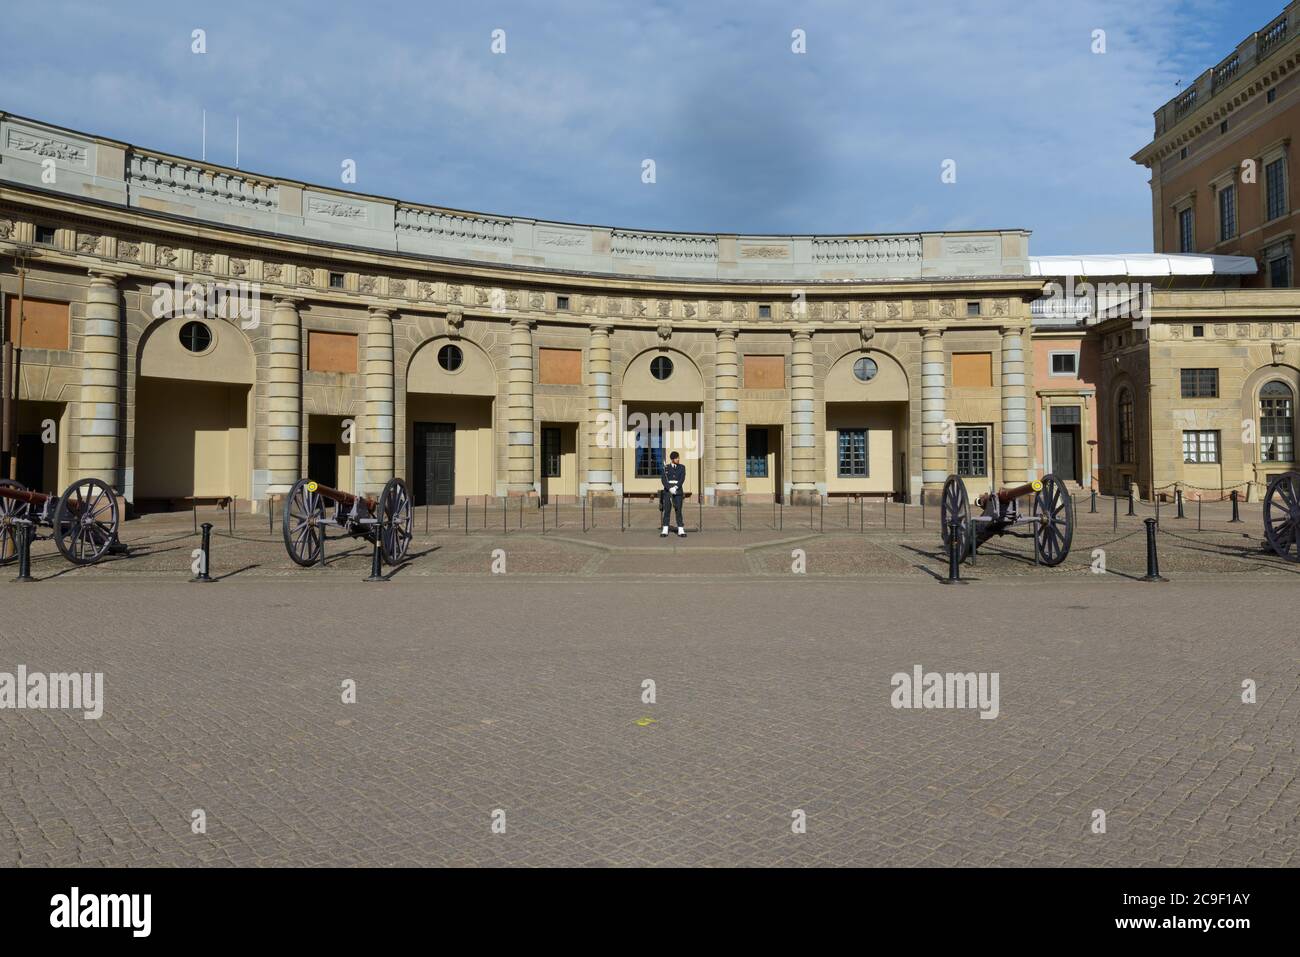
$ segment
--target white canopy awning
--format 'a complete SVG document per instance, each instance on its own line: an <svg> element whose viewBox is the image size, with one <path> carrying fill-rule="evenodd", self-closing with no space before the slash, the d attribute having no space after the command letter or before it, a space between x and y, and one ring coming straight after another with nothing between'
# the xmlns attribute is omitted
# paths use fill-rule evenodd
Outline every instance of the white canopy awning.
<svg viewBox="0 0 1300 957"><path fill-rule="evenodd" d="M1255 275L1259 268L1252 257L1215 255L1142 253L1138 254L1111 254L1076 256L1045 256L1029 257L1030 275L1046 277L1084 276L1108 277L1129 276L1149 277L1172 276L1206 276L1211 275L1238 276Z"/></svg>

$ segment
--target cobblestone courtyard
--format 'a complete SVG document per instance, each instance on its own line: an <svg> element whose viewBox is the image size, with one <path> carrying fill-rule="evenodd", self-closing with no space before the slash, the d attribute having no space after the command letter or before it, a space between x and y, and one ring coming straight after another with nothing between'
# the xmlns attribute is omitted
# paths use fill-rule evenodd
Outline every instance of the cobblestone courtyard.
<svg viewBox="0 0 1300 957"><path fill-rule="evenodd" d="M647 507L625 533L603 512L585 534L576 509L561 513L561 528L481 528L418 526L412 559L385 584L362 584L369 558L359 543L332 542L329 568L297 570L259 517L217 518L212 586L186 584L194 539L190 514L148 517L123 526L136 556L81 570L39 550L33 584L0 583L0 670L104 672L104 716L96 722L66 711L0 710L0 864L468 865L473 864L1294 865L1300 839L1299 718L1296 568L1260 551L1254 505L1232 526L1221 506L1202 526L1162 511L1162 586L1133 581L1145 569L1141 517L1084 514L1070 563L1059 569L1035 568L1027 538L991 541L963 587L945 588L932 511L926 528L876 504L813 515L745 510L742 530L723 528L724 512L705 510L705 534L661 543ZM983 721L974 710L894 710L889 678L920 664L925 670L1000 673L1000 716ZM790 574L792 549L806 549L808 574ZM1105 548L1108 575L1091 573L1092 548ZM489 574L494 548L504 549L507 574ZM807 834L791 833L793 810L807 812ZM1258 704L1241 702L1245 679L1258 684ZM1094 809L1106 811L1107 833L1090 832ZM193 810L206 812L207 834L191 833ZM355 680L357 703L342 703L340 685ZM656 681L656 703L640 700L645 678ZM491 833L493 810L505 811L505 834Z"/></svg>

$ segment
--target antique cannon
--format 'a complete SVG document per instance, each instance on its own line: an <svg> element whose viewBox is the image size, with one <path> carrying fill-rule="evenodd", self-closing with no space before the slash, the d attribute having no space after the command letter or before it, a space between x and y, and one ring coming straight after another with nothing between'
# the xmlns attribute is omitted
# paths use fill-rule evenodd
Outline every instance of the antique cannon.
<svg viewBox="0 0 1300 957"><path fill-rule="evenodd" d="M97 478L85 478L70 484L61 496L32 491L16 481L0 480L0 565L7 565L19 557L19 533L24 526L32 536L32 541L53 539L60 553L69 561L78 565L89 565L97 562L107 554L122 554L128 549L118 540L119 514L117 495L109 485ZM39 528L50 528L50 534L42 536L35 531Z"/></svg>
<svg viewBox="0 0 1300 957"><path fill-rule="evenodd" d="M405 558L412 536L412 501L405 482L399 478L392 478L385 486L378 500L343 492L306 479L297 480L289 493L283 513L283 537L290 559L302 566L316 565L324 561L328 527L340 529L348 536L364 539L372 544L378 542L384 561L394 566Z"/></svg>
<svg viewBox="0 0 1300 957"><path fill-rule="evenodd" d="M972 516L970 504L964 483L957 475L950 475L944 485L941 501L941 529L945 551L951 547L951 525L955 522L958 526L960 560L965 561L978 546L994 535L1002 535L1015 526L1030 525L1036 541L1038 559L1045 565L1056 566L1066 559L1070 549L1074 525L1073 502L1063 484L1051 474L1024 485L990 492L979 497L975 503L982 513ZM1021 515L1018 502L1021 498L1032 493L1033 501L1030 515Z"/></svg>
<svg viewBox="0 0 1300 957"><path fill-rule="evenodd" d="M1297 534L1300 529L1300 473L1289 472L1272 477L1268 483L1264 504L1264 532L1267 543L1277 555L1291 561L1300 561L1300 546L1297 542Z"/></svg>

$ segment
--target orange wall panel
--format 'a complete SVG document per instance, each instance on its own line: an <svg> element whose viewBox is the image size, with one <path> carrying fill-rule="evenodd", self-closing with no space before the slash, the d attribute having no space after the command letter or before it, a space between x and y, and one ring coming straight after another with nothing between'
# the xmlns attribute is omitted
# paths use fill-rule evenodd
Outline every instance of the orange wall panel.
<svg viewBox="0 0 1300 957"><path fill-rule="evenodd" d="M21 341L23 348L61 350L69 350L69 304L60 302L25 298L22 311L24 318ZM18 296L11 295L6 297L6 325L9 341L15 344L19 342L18 331Z"/></svg>
<svg viewBox="0 0 1300 957"><path fill-rule="evenodd" d="M952 380L954 388L993 388L992 353L955 353L952 357Z"/></svg>
<svg viewBox="0 0 1300 957"><path fill-rule="evenodd" d="M308 331L308 359L307 368L312 371L347 373L356 373L358 369L358 336L351 334L317 331Z"/></svg>
<svg viewBox="0 0 1300 957"><path fill-rule="evenodd" d="M582 350L569 349L539 348L539 384L582 385Z"/></svg>
<svg viewBox="0 0 1300 957"><path fill-rule="evenodd" d="M744 389L769 390L781 389L785 387L784 375L784 356L744 355Z"/></svg>

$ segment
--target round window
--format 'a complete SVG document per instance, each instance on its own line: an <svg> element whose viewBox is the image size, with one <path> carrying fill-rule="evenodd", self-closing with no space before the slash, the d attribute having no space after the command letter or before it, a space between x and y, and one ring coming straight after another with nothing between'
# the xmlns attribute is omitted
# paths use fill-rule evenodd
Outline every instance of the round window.
<svg viewBox="0 0 1300 957"><path fill-rule="evenodd" d="M449 344L443 346L439 351L437 356L439 364L443 369L449 372L454 372L459 369L463 361L463 354L461 349L457 345Z"/></svg>
<svg viewBox="0 0 1300 957"><path fill-rule="evenodd" d="M864 357L857 360L854 365L854 374L860 381L867 382L871 380L877 375L878 369L877 363L872 359L868 357Z"/></svg>
<svg viewBox="0 0 1300 957"><path fill-rule="evenodd" d="M673 369L673 363L667 356L658 356L653 359L650 365L650 369L652 376L658 380L666 380L672 375Z"/></svg>
<svg viewBox="0 0 1300 957"><path fill-rule="evenodd" d="M180 341L184 348L193 353L202 353L207 351L212 343L212 332L203 322L191 321L182 325L179 334Z"/></svg>

